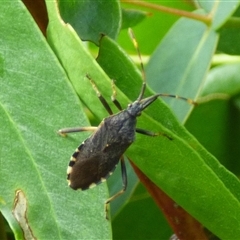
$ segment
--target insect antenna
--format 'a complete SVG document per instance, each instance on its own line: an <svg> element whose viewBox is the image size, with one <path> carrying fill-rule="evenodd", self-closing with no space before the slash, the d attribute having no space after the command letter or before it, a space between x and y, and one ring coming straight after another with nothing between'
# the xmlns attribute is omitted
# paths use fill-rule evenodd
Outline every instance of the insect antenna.
<svg viewBox="0 0 240 240"><path fill-rule="evenodd" d="M138 56L140 60L141 71L143 83L142 86L140 93L137 99L137 101L140 101L143 97L146 87L146 77L144 69L144 67L140 51L138 44L138 43L134 34L131 28L128 29L129 35L137 52Z"/></svg>
<svg viewBox="0 0 240 240"><path fill-rule="evenodd" d="M143 83L142 86L140 93L136 101L140 102L143 98L144 93L146 88L146 76L143 63L142 58L140 51L139 46L133 31L130 27L128 30L128 32L130 37L137 52L137 54L140 60L141 71ZM187 102L192 105L197 105L197 104L194 100L187 98L176 95L163 93L158 93L153 96L157 97L155 96L162 97L167 97L179 99L183 100Z"/></svg>
<svg viewBox="0 0 240 240"><path fill-rule="evenodd" d="M158 95L156 96L163 97L168 97L178 99L183 100L187 102L192 105L198 105L197 102L196 102L193 100L192 99L183 97L176 95L168 94L160 93L155 95Z"/></svg>

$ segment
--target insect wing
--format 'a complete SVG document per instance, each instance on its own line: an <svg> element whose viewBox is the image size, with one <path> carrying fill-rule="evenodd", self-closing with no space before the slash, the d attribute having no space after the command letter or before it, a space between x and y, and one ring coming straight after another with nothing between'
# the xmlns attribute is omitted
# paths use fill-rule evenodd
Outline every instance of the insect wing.
<svg viewBox="0 0 240 240"><path fill-rule="evenodd" d="M125 151L130 145L132 141L123 141L122 134L119 134L119 129L121 129L121 126L119 126L118 116L114 115L107 118L103 120L96 131L78 147L78 149L73 153L72 158L69 164L68 173L68 178L70 187L74 189L80 189L84 190L94 186L104 181L111 175L119 161L120 158Z"/></svg>

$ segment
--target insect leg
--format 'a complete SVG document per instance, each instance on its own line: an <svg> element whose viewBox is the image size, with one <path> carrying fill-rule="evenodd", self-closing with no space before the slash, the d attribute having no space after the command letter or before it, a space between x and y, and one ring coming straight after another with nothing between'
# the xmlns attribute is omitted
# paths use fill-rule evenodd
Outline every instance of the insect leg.
<svg viewBox="0 0 240 240"><path fill-rule="evenodd" d="M109 114L112 115L113 113L109 105L105 99L101 94L98 89L96 85L90 76L87 74L86 76L90 81L93 87L93 88L95 91L99 99Z"/></svg>
<svg viewBox="0 0 240 240"><path fill-rule="evenodd" d="M89 127L82 127L68 128L60 129L58 132L59 134L64 136L68 133L80 132L85 131L96 131L97 127L93 127L91 126Z"/></svg>
<svg viewBox="0 0 240 240"><path fill-rule="evenodd" d="M166 137L170 140L174 140L166 134L164 133L156 132L158 133L154 132L153 132L146 130L138 128L135 129L137 133L143 134L149 136L155 137L156 136L162 136Z"/></svg>
<svg viewBox="0 0 240 240"><path fill-rule="evenodd" d="M114 80L112 80L112 85L113 93L111 97L112 102L115 104L115 105L120 111L123 110L120 103L119 102L116 98L116 91L115 87Z"/></svg>
<svg viewBox="0 0 240 240"><path fill-rule="evenodd" d="M126 168L124 160L124 159L123 155L120 159L121 164L121 168L122 180L123 188L118 192L114 195L105 201L105 207L106 219L108 219L108 204L119 196L123 193L124 193L127 187L127 175Z"/></svg>

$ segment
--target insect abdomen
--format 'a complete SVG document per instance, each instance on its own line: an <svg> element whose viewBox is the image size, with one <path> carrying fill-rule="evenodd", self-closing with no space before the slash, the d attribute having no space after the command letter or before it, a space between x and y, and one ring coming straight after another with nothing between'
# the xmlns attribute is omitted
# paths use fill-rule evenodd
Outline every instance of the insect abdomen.
<svg viewBox="0 0 240 240"><path fill-rule="evenodd" d="M115 168L118 163L120 158L126 150L132 143L134 141L135 133L135 125L136 119L130 119L127 113L124 111L116 115L111 116L103 120L96 132L83 142L73 154L69 164L68 170L68 174L69 186L75 189L80 189L84 190L89 188L106 180L111 174L115 169ZM127 125L131 124L131 131L126 132Z"/></svg>

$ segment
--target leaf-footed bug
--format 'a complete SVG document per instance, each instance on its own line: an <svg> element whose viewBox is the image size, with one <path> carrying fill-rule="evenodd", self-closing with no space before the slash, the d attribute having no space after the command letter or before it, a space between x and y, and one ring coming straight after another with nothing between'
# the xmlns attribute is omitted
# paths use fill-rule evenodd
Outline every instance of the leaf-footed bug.
<svg viewBox="0 0 240 240"><path fill-rule="evenodd" d="M127 109L122 109L121 104L117 101L115 87L113 82L112 86L113 90L112 99L114 105L121 111L114 115L109 105L99 91L96 85L89 75L86 76L91 83L99 99L109 114L110 116L102 120L98 127L89 127L67 128L59 130L60 134L64 135L68 133L86 131L93 131L92 135L85 140L75 151L71 157L67 171L67 177L69 184L69 186L75 190L79 189L84 190L91 188L105 181L113 172L113 171L120 160L121 166L123 188L114 195L105 201L105 206L106 218L108 218L107 210L109 203L123 193L127 187L127 177L123 154L135 139L135 132L150 136L157 136L162 135L172 140L169 136L163 133L156 133L137 128L136 129L137 117L141 115L141 112L151 104L159 97L167 97L178 98L186 101L192 104L196 103L192 100L174 95L159 93L146 98L143 98L146 86L146 80L141 56L137 42L131 29L130 28L129 33L135 47L140 60L143 81L139 96L136 101L128 105Z"/></svg>

